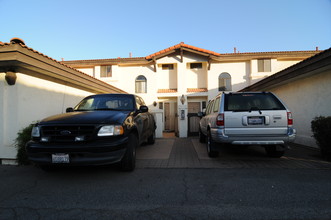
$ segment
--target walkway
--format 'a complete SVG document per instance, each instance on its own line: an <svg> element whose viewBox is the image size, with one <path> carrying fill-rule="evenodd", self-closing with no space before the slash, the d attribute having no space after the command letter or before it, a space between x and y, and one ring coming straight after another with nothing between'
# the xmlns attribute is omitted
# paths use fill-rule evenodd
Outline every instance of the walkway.
<svg viewBox="0 0 331 220"><path fill-rule="evenodd" d="M215 158L209 158L207 154L205 144L200 144L198 138L164 138L162 139L157 139L155 145L146 145L142 146L137 149L137 168L253 168L294 168L331 169L331 163L321 159L319 155L319 151L313 149L303 148L299 146L293 145L291 150L287 151L283 157L279 158L270 158L266 156L263 148L259 147L251 147L243 149L239 147L233 148L225 148L221 150L219 157Z"/></svg>

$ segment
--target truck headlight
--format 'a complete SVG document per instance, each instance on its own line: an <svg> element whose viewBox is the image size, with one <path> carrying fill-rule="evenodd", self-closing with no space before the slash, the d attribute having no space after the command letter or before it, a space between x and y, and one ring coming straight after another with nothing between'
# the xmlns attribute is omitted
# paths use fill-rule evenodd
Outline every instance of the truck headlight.
<svg viewBox="0 0 331 220"><path fill-rule="evenodd" d="M106 125L101 127L98 133L98 136L111 136L122 135L124 132L123 127L119 125Z"/></svg>
<svg viewBox="0 0 331 220"><path fill-rule="evenodd" d="M31 136L34 137L40 137L40 128L38 126L34 126L32 129Z"/></svg>

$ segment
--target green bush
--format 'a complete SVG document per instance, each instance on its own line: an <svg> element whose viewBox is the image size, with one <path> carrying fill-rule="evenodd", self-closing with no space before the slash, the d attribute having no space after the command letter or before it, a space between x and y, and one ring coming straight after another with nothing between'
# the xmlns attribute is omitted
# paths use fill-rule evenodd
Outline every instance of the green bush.
<svg viewBox="0 0 331 220"><path fill-rule="evenodd" d="M17 154L16 158L19 165L26 165L30 164L30 161L28 159L25 148L26 143L31 139L31 132L34 125L35 124L32 124L28 126L19 131L17 135L18 135L15 141L15 144L17 148Z"/></svg>
<svg viewBox="0 0 331 220"><path fill-rule="evenodd" d="M323 158L324 157L329 160L331 159L331 116L326 117L321 116L314 118L311 122L311 128L313 133L313 137L314 137L317 143L320 148Z"/></svg>

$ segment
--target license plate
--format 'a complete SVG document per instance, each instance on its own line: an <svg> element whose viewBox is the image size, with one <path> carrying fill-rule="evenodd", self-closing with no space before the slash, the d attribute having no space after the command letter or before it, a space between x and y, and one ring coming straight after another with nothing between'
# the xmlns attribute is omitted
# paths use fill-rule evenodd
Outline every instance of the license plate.
<svg viewBox="0 0 331 220"><path fill-rule="evenodd" d="M52 154L52 163L69 163L69 154Z"/></svg>
<svg viewBox="0 0 331 220"><path fill-rule="evenodd" d="M248 117L248 124L253 125L259 125L263 124L263 117Z"/></svg>

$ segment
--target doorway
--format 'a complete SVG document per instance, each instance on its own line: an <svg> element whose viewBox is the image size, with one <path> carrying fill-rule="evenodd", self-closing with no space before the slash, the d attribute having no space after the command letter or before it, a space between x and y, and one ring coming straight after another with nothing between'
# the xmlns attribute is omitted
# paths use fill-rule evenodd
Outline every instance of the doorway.
<svg viewBox="0 0 331 220"><path fill-rule="evenodd" d="M199 110L200 112L201 107L201 103L199 102L189 102L188 105L188 136L197 136L199 133L199 126L200 118L198 115Z"/></svg>

